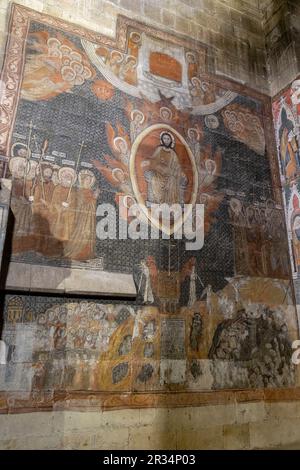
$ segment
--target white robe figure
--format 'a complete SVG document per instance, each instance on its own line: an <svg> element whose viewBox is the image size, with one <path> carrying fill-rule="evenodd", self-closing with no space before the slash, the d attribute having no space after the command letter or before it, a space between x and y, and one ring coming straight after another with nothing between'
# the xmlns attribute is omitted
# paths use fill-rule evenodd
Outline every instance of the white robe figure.
<svg viewBox="0 0 300 470"><path fill-rule="evenodd" d="M4 340L0 340L0 364L2 365L6 364L6 355L7 357L6 342L5 344Z"/></svg>
<svg viewBox="0 0 300 470"><path fill-rule="evenodd" d="M190 277L189 297L188 306L188 307L192 307L196 301L196 286L197 274L194 266L193 265Z"/></svg>
<svg viewBox="0 0 300 470"><path fill-rule="evenodd" d="M142 317L143 313L142 309L138 310L136 314L131 312L131 314L134 318L134 326L133 328L132 339L137 338L140 336L140 325L143 325Z"/></svg>
<svg viewBox="0 0 300 470"><path fill-rule="evenodd" d="M154 300L151 284L150 276L150 272L148 267L145 261L142 261L141 264L142 272L140 280L139 288L139 292L140 291L143 279L145 279L145 284L143 298L144 296L144 302L147 303L152 303Z"/></svg>

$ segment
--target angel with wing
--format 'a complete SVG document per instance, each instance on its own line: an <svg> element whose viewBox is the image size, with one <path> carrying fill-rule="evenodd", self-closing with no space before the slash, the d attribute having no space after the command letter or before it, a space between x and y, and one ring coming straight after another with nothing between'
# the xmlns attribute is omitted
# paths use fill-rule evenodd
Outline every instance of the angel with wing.
<svg viewBox="0 0 300 470"><path fill-rule="evenodd" d="M147 116L147 111L145 108L145 104L143 104L142 109L136 107L130 100L125 98L124 103L124 107L128 120L130 124L130 135L131 145L135 141L138 135L140 134L147 124L146 120Z"/></svg>
<svg viewBox="0 0 300 470"><path fill-rule="evenodd" d="M187 130L187 135L189 144L195 159L195 161L197 168L200 168L201 156L201 146L200 142L202 133L201 129L197 126L194 127Z"/></svg>
<svg viewBox="0 0 300 470"><path fill-rule="evenodd" d="M131 123L130 121L130 132L131 142L133 143L137 137L141 132L143 129L143 125L145 121L145 117L141 110L135 109L134 108L130 114Z"/></svg>
<svg viewBox="0 0 300 470"><path fill-rule="evenodd" d="M130 205L135 203L135 199L129 174L129 168L128 168L131 144L130 139L128 135L121 125L117 122L117 133L110 123L106 123L106 130L108 142L113 156L105 154L104 157L106 164L95 159L93 162L94 165L109 183L118 190L115 200L119 207L121 216L127 220L127 211L130 201Z"/></svg>
<svg viewBox="0 0 300 470"><path fill-rule="evenodd" d="M131 144L130 138L122 126L117 121L117 134L111 124L107 122L106 125L106 132L110 148L115 157L127 167L129 163Z"/></svg>
<svg viewBox="0 0 300 470"><path fill-rule="evenodd" d="M202 151L201 165L198 171L198 190L197 203L204 204L205 213L204 224L204 233L207 234L212 224L215 220L214 215L218 208L224 196L224 194L215 191L218 176L221 172L222 156L222 150L218 147L214 153L212 153L211 145L207 145Z"/></svg>

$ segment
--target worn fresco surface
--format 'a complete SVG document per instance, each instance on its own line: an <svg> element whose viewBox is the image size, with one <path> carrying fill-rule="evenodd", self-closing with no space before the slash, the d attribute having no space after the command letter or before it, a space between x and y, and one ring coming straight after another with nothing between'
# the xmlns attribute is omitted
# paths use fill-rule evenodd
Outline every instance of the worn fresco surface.
<svg viewBox="0 0 300 470"><path fill-rule="evenodd" d="M289 245L290 260L294 282L297 304L299 304L300 292L299 286L300 272L300 253L299 249L300 237L299 231L300 195L300 147L299 149L300 135L299 119L300 113L300 80L298 78L276 97L273 102L273 112L276 136L280 174L282 186Z"/></svg>
<svg viewBox="0 0 300 470"><path fill-rule="evenodd" d="M285 227L273 137L271 106L268 98L216 75L209 50L203 46L119 16L115 40L79 28L15 5L10 22L10 35L2 76L4 95L1 105L0 153L3 176L11 178L13 183L11 208L14 215L11 264L18 267L10 276L10 288L35 290L34 276L27 275L51 267L52 278L40 276L39 290L55 292L62 281L75 271L78 283L104 271L133 275L137 291L137 300L124 302L89 299L6 294L3 338L8 343L8 364L1 367L1 389L8 391L12 403L51 401L56 393L69 398L75 393L103 393L114 406L114 394L144 393L146 403L153 403L157 392L198 392L207 390L291 387L297 382L291 360L291 341L297 338L298 328L289 278L290 270ZM148 203L203 203L205 207L205 243L200 251L186 251L184 240L167 240L98 240L96 230L98 222L97 209L100 203L113 203L121 219L126 217L126 208L139 201L147 209L141 214L140 225L160 226L147 210Z"/></svg>

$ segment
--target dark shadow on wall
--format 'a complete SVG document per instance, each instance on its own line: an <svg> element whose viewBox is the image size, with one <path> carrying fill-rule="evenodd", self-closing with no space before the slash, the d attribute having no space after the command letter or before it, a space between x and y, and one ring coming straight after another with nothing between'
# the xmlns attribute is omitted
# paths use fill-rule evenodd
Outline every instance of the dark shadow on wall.
<svg viewBox="0 0 300 470"><path fill-rule="evenodd" d="M7 222L6 235L4 241L2 256L2 260L0 272L0 338L2 338L2 334L4 326L4 317L5 295L5 286L8 273L9 265L11 257L12 249L12 244L13 232L15 224L15 219L12 211L10 207L9 208Z"/></svg>
<svg viewBox="0 0 300 470"><path fill-rule="evenodd" d="M14 242L14 231L16 223L15 217L10 207L9 209L6 233L3 249L2 260L0 275L0 339L2 336L4 326L5 306L5 298L7 294L24 294L24 293L32 295L43 295L47 296L51 295L57 286L52 286L52 290L47 292L47 288L42 292L36 292L30 288L29 292L18 286L13 290L7 290L6 285L10 264L12 257L13 251L15 251L13 246ZM61 278L57 281L60 283L69 276L71 267L71 259L64 257L65 249L65 243L55 238L51 232L48 220L40 215L35 214L35 225L41 229L23 238L29 240L29 250L39 252L42 246L47 243L47 250L51 251L52 249L55 254L55 258L64 258L64 269L62 270L63 278ZM66 296L62 292L61 295Z"/></svg>

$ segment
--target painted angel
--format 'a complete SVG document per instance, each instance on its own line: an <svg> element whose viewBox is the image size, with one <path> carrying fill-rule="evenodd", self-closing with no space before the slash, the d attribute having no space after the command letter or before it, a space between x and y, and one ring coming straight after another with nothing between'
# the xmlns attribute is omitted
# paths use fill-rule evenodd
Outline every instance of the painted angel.
<svg viewBox="0 0 300 470"><path fill-rule="evenodd" d="M143 126L145 119L145 117L141 110L135 109L133 109L130 115L130 120L131 118L130 125L130 134L131 142L133 143L137 137L141 132L143 130Z"/></svg>
<svg viewBox="0 0 300 470"><path fill-rule="evenodd" d="M127 115L128 120L130 123L130 138L132 144L145 127L146 123L146 111L144 103L138 108L128 99L125 99L124 104L124 108Z"/></svg>
<svg viewBox="0 0 300 470"><path fill-rule="evenodd" d="M197 168L199 168L201 163L201 147L200 143L201 137L201 133L200 129L196 126L187 130L187 135L189 144L195 159L195 161Z"/></svg>
<svg viewBox="0 0 300 470"><path fill-rule="evenodd" d="M209 231L211 225L214 221L214 214L217 210L224 196L223 194L217 193L215 191L216 182L219 174L221 173L222 155L222 151L219 147L213 154L211 145L207 145L202 149L201 158L201 164L199 169L198 167L198 190L197 203L204 204L205 212L204 226L205 234Z"/></svg>
<svg viewBox="0 0 300 470"><path fill-rule="evenodd" d="M64 36L58 33L52 37L49 32L43 31L38 31L30 34L28 40L30 43L30 52L27 56L25 66L21 92L23 98L32 101L47 100L56 96L64 92L68 92L75 86L81 85L86 81L91 79L95 76L95 72L90 66L89 62L84 54L69 40Z"/></svg>
<svg viewBox="0 0 300 470"><path fill-rule="evenodd" d="M94 166L98 169L109 183L113 186L118 188L121 193L133 195L129 174L128 167L130 151L130 140L125 131L118 122L117 125L118 135L115 131L110 123L106 123L106 127L107 137L110 148L114 157L107 154L104 155L106 165L98 160L93 161Z"/></svg>
<svg viewBox="0 0 300 470"><path fill-rule="evenodd" d="M105 163L94 159L93 164L113 187L117 189L115 200L119 208L121 217L126 220L128 219L128 210L132 205L136 203L130 179L128 165L131 145L129 136L118 122L117 125L117 133L110 123L106 123L106 129L108 142L113 156L106 154L104 155Z"/></svg>

